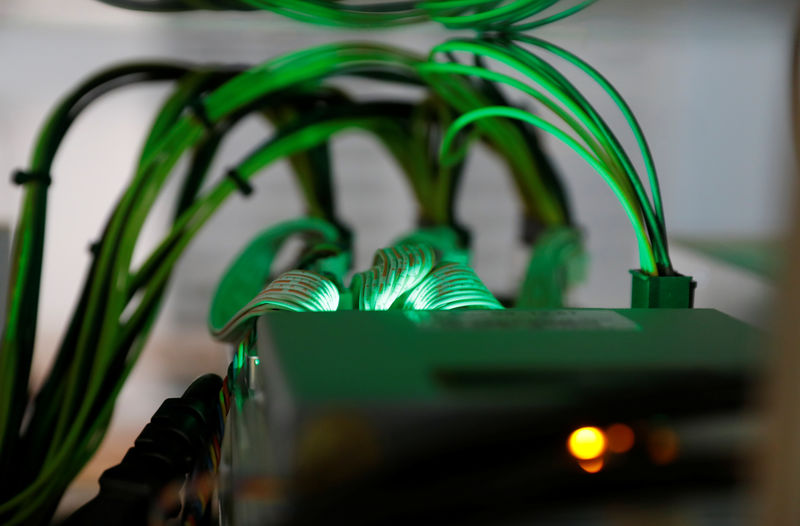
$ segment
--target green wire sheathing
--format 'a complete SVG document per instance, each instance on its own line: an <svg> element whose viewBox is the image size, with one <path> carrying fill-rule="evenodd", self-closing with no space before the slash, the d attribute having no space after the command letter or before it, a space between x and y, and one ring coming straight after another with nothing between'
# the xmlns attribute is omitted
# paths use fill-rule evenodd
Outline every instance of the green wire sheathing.
<svg viewBox="0 0 800 526"><path fill-rule="evenodd" d="M437 261L442 262L456 262L469 265L469 250L462 244L459 233L450 226L439 226L437 227L431 227L421 228L397 240L394 244L425 244L434 248L436 252Z"/></svg>
<svg viewBox="0 0 800 526"><path fill-rule="evenodd" d="M566 3L561 0L446 0L392 1L372 3L351 3L333 0L130 0L100 0L110 5L134 10L163 12L201 9L228 10L263 10L273 12L300 22L325 26L372 29L392 27L430 21L435 21L450 29L472 29L478 31L498 31L513 32L526 31L558 21L586 8L597 0L584 0L549 14L542 14L553 6Z"/></svg>
<svg viewBox="0 0 800 526"><path fill-rule="evenodd" d="M464 264L456 262L448 262L437 265L433 270L421 283L410 292L403 304L403 310L442 310L465 309L502 309L502 306L481 281L473 270Z"/></svg>
<svg viewBox="0 0 800 526"><path fill-rule="evenodd" d="M435 263L435 252L431 246L423 243L412 243L410 244L401 244L378 250L375 254L372 267L367 271L360 273L360 278L357 282L360 288L360 293L358 297L358 310L388 310L399 297L414 288L431 270Z"/></svg>
<svg viewBox="0 0 800 526"><path fill-rule="evenodd" d="M285 224L279 229L270 229L251 242L226 273L218 288L210 315L212 336L218 340L235 343L252 330L251 321L269 311L320 312L349 308L335 283L327 277L312 271L295 269L282 274L252 297L250 291L267 275L279 243L300 230L308 230L310 225ZM502 307L483 284L473 270L464 263L446 260L436 264L436 252L432 246L425 243L404 241L376 252L373 265L369 270L355 275L348 291L355 300L354 307L360 310L387 310L391 308L401 308L407 310L444 310L468 308L498 309Z"/></svg>
<svg viewBox="0 0 800 526"><path fill-rule="evenodd" d="M521 36L512 36L518 40L546 50L572 62L603 88L620 108L636 138L648 172L653 202L648 199L640 179L623 148L608 126L595 109L563 75L541 58L508 40L487 41L453 40L435 47L431 53L431 59L440 54L448 56L455 52L469 53L479 57L492 59L524 74L528 82L495 73L487 68L440 62L422 66L423 71L459 73L505 83L533 97L559 118L554 122L519 109L506 106L483 107L464 114L449 129L442 146L442 162L456 162L459 157L450 146L456 135L455 131L471 124L503 117L519 120L546 131L565 143L589 163L607 182L627 213L638 239L642 270L651 275L672 271L667 249L660 193L650 152L641 130L624 100L605 78L587 64L568 52L538 39ZM568 132L557 125L561 123L566 124Z"/></svg>
<svg viewBox="0 0 800 526"><path fill-rule="evenodd" d="M333 242L339 240L339 232L335 226L321 219L309 218L302 218L281 223L263 231L248 244L223 274L212 300L209 315L209 326L214 337L230 329L231 322L250 301L270 282L273 262L284 243L294 236L302 235L320 242Z"/></svg>
<svg viewBox="0 0 800 526"><path fill-rule="evenodd" d="M515 304L515 308L560 308L564 306L564 292L583 277L586 256L582 246L582 237L579 231L571 227L552 227L542 233L532 247L530 260Z"/></svg>
<svg viewBox="0 0 800 526"><path fill-rule="evenodd" d="M280 275L244 306L223 326L212 331L212 335L215 339L232 343L239 341L250 329L250 321L269 311L315 312L336 311L340 301L338 288L329 278L313 272L302 270L290 270Z"/></svg>

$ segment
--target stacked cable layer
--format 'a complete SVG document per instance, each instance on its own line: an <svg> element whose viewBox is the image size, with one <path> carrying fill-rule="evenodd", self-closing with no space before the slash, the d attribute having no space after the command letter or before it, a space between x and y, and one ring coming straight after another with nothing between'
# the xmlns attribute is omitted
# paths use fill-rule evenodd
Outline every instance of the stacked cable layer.
<svg viewBox="0 0 800 526"><path fill-rule="evenodd" d="M221 328L212 328L212 335L217 339L234 342L239 340L243 335L244 331L243 327L248 321L269 311L276 310L303 312L336 311L339 304L339 292L335 285L330 279L313 272L302 270L291 270L282 274L266 287Z"/></svg>
<svg viewBox="0 0 800 526"><path fill-rule="evenodd" d="M367 271L357 275L352 286L355 295L358 299L358 310L388 310L398 298L418 285L434 266L435 256L431 246L423 244L401 244L392 247L379 250L375 255L373 266Z"/></svg>
<svg viewBox="0 0 800 526"><path fill-rule="evenodd" d="M221 327L210 326L212 334L216 339L233 343L241 341L250 331L254 319L270 311L319 312L352 309L367 311L397 309L414 310L489 309L502 309L502 306L467 264L456 262L437 262L437 252L430 244L404 242L379 250L375 254L373 266L365 272L355 274L349 287L341 295L333 280L312 271L295 269L282 274L270 283ZM231 281L223 278L216 295L220 302L231 294L225 290ZM238 260L231 265L232 272L241 267ZM351 304L347 304L342 300L349 296Z"/></svg>
<svg viewBox="0 0 800 526"><path fill-rule="evenodd" d="M452 262L438 265L416 288L411 291L404 303L404 308L408 310L448 310L468 308L499 309L503 308L471 268L461 263Z"/></svg>

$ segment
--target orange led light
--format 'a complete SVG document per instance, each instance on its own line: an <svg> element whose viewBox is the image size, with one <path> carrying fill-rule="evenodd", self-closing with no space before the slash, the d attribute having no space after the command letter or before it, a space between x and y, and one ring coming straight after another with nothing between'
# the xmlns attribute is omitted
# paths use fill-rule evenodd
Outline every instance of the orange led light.
<svg viewBox="0 0 800 526"><path fill-rule="evenodd" d="M567 444L568 449L572 456L580 460L590 460L601 456L606 451L606 438L603 432L599 429L595 427L582 427L572 432L568 439Z"/></svg>
<svg viewBox="0 0 800 526"><path fill-rule="evenodd" d="M677 458L679 451L679 440L677 434L672 429L665 427L660 427L651 432L648 438L648 449L651 459L655 464L662 465L669 464Z"/></svg>
<svg viewBox="0 0 800 526"><path fill-rule="evenodd" d="M587 460L579 460L578 463L581 468L585 471L589 473L597 473L603 468L604 462L603 457Z"/></svg>
<svg viewBox="0 0 800 526"><path fill-rule="evenodd" d="M635 440L634 432L628 425L617 423L608 427L605 432L607 438L609 451L620 454L628 451L633 447Z"/></svg>

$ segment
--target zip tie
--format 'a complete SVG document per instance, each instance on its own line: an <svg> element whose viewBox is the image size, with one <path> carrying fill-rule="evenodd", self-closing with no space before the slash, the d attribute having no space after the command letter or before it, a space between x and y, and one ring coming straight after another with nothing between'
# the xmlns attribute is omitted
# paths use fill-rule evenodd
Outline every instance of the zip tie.
<svg viewBox="0 0 800 526"><path fill-rule="evenodd" d="M192 116L201 123L206 130L209 131L213 130L214 124L210 119L207 113L206 106L201 98L195 98L187 106L190 111Z"/></svg>
<svg viewBox="0 0 800 526"><path fill-rule="evenodd" d="M234 183L242 194L246 197L253 193L253 188L248 181L244 179L238 171L234 168L230 169L226 172L226 177L230 178Z"/></svg>
<svg viewBox="0 0 800 526"><path fill-rule="evenodd" d="M52 178L48 173L19 170L15 170L12 174L11 178L11 182L19 186L33 182L37 182L42 184L46 187L50 185L52 181Z"/></svg>
<svg viewBox="0 0 800 526"><path fill-rule="evenodd" d="M529 244L534 244L548 227L540 220L524 214L521 218L521 237L523 241Z"/></svg>

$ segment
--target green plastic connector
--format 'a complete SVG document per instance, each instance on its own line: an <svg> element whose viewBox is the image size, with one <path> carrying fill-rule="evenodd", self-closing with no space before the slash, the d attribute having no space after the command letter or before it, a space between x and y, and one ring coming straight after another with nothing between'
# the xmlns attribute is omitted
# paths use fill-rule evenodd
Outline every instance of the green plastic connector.
<svg viewBox="0 0 800 526"><path fill-rule="evenodd" d="M638 270L631 270L632 284L631 308L689 308L693 307L694 293L697 284L691 276L685 276L678 274L667 276L653 276Z"/></svg>

